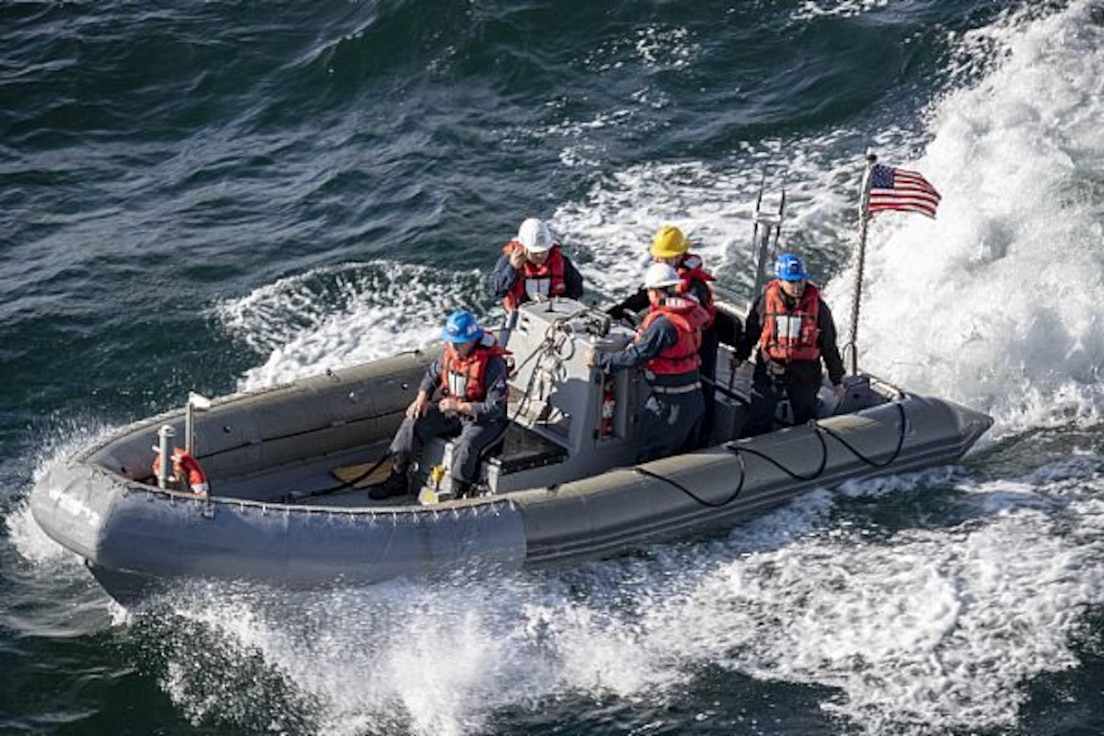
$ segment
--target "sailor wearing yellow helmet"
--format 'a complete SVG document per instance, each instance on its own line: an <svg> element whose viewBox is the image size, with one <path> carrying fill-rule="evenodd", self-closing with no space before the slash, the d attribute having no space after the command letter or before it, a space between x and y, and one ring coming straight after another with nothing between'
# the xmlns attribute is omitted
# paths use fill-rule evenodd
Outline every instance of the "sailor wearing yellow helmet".
<svg viewBox="0 0 1104 736"><path fill-rule="evenodd" d="M715 313L712 291L708 283L715 279L712 274L705 270L702 258L688 251L693 244L678 227L666 223L655 232L649 252L655 262L664 262L676 269L681 279L677 292L688 295L697 300L710 315L711 321Z"/></svg>
<svg viewBox="0 0 1104 736"><path fill-rule="evenodd" d="M704 268L703 260L699 255L689 252L693 242L687 238L681 229L671 224L663 224L655 231L649 251L653 262L670 265L678 274L680 281L673 293L693 298L706 311L708 318L703 329L700 353L701 363L700 369L705 410L700 430L699 445L707 444L712 429L713 413L714 386L719 339L714 323L716 316L713 294L709 282L715 280L712 274ZM649 306L647 291L643 289L607 310L614 318L623 318L630 313L638 313Z"/></svg>

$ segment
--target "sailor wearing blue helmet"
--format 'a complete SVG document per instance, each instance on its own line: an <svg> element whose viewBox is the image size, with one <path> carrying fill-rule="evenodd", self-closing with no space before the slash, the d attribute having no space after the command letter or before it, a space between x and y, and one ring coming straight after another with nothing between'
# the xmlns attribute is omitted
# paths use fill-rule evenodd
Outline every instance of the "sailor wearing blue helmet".
<svg viewBox="0 0 1104 736"><path fill-rule="evenodd" d="M459 310L449 316L442 331L442 340L457 345L463 345L476 340L483 336L483 331L474 315L466 310Z"/></svg>
<svg viewBox="0 0 1104 736"><path fill-rule="evenodd" d="M775 275L778 279L789 282L799 282L807 280L808 276L803 261L797 256L790 253L784 253L778 256L775 266Z"/></svg>
<svg viewBox="0 0 1104 736"><path fill-rule="evenodd" d="M781 253L776 260L773 280L766 286L749 311L744 332L735 352L735 360L747 360L753 348L757 349L748 422L741 434L746 437L771 431L778 401L785 396L789 399L794 424L803 424L816 416L818 391L823 381L822 363L838 399L843 395L842 381L845 371L838 348L836 330L830 309L820 296L819 288L808 280L808 272L802 259L793 253Z"/></svg>
<svg viewBox="0 0 1104 736"><path fill-rule="evenodd" d="M470 496L478 479L480 453L500 438L507 426L506 408L508 370L503 357L506 353L490 333L486 333L470 311L458 310L449 316L442 331L445 350L441 360L432 362L427 368L415 398L406 410L406 415L391 444L392 472L388 478L369 492L371 499L380 500L410 493L408 470L424 443L435 437L454 438L451 471L455 497ZM436 402L430 401L437 392L442 397Z"/></svg>

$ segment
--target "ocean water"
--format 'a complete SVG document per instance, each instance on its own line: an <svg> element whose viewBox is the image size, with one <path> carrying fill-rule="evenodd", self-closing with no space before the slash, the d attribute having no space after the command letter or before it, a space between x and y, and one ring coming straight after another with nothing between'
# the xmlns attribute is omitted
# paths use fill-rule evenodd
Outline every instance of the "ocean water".
<svg viewBox="0 0 1104 736"><path fill-rule="evenodd" d="M1104 151L1104 6L1097 0L790 0L572 3L431 1L0 3L0 734L1093 734L1104 733ZM115 606L72 555L44 537L25 501L37 477L67 454L138 418L182 404L189 390L220 396L370 359L433 340L445 315L459 305L498 317L480 279L525 216L547 217L601 300L635 290L654 228L670 220L693 232L722 283L750 297L752 212L762 182L772 203L786 191L785 244L806 257L846 330L863 155L869 147L886 163L922 170L944 195L937 220L888 212L873 221L858 336L860 365L904 387L947 397L992 413L996 426L961 464L811 494L727 533L567 569L480 580L298 594L194 584L134 612Z"/></svg>

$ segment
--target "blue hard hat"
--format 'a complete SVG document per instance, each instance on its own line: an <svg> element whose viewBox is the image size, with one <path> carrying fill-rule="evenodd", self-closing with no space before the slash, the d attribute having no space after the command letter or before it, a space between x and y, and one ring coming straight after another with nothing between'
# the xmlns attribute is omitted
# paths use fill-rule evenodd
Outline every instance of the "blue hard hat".
<svg viewBox="0 0 1104 736"><path fill-rule="evenodd" d="M799 257L791 253L783 253L778 256L775 265L775 277L782 280L789 281L800 281L808 278L804 264Z"/></svg>
<svg viewBox="0 0 1104 736"><path fill-rule="evenodd" d="M471 312L464 310L459 310L452 313L448 318L442 333L442 340L453 343L463 343L482 338L483 332L476 318Z"/></svg>

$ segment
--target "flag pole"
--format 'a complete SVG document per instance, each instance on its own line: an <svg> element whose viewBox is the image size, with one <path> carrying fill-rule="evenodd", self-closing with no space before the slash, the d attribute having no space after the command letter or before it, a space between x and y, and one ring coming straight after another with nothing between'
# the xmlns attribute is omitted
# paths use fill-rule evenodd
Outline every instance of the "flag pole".
<svg viewBox="0 0 1104 736"><path fill-rule="evenodd" d="M857 348L857 337L865 256L865 251L869 221L871 217L869 210L869 203L873 168L877 161L877 156L868 148L866 155L866 166L862 181L860 205L859 237L855 257L855 267L856 271L852 301L848 339L843 352L848 356L850 374L858 375Z"/></svg>

